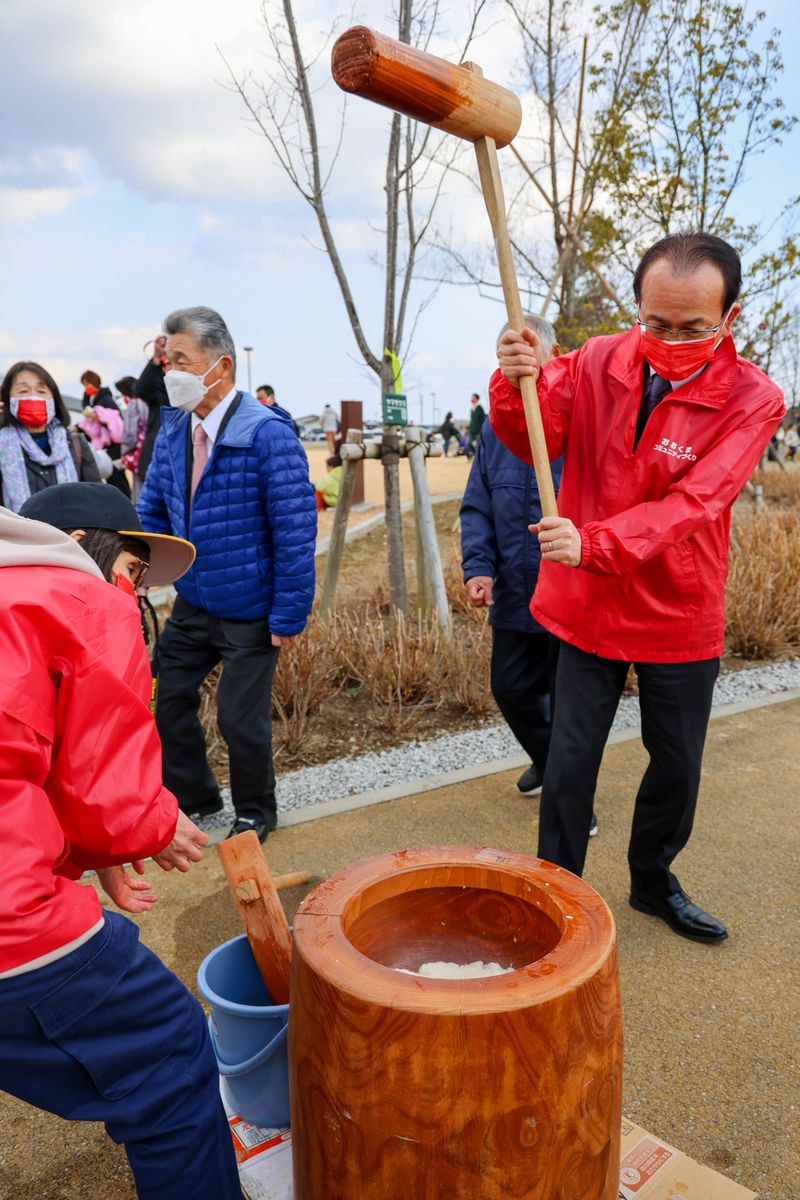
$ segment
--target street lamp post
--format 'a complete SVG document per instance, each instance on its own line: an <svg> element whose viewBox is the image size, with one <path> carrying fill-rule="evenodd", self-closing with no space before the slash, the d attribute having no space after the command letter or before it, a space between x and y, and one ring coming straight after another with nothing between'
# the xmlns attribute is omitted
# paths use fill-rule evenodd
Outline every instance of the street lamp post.
<svg viewBox="0 0 800 1200"><path fill-rule="evenodd" d="M249 346L245 346L243 349L247 357L247 369L248 391L252 396L251 356L254 347Z"/></svg>

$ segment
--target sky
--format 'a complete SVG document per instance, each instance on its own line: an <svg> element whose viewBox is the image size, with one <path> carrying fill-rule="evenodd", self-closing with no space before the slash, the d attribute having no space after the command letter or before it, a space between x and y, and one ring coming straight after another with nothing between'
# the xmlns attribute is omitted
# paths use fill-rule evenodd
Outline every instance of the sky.
<svg viewBox="0 0 800 1200"><path fill-rule="evenodd" d="M65 394L78 395L81 371L92 367L109 383L125 374L138 374L144 362L144 344L156 334L163 316L176 307L205 303L223 313L239 350L251 346L252 384L271 383L284 406L297 415L318 412L327 400L363 399L367 417L378 414L378 386L359 355L328 260L322 252L314 214L276 166L264 138L253 131L240 98L229 88L223 55L236 71L264 74L266 43L257 0L50 0L2 0L0 27L5 63L0 79L0 223L4 285L0 313L0 369L20 358L39 360L54 374ZM450 409L465 417L471 391L485 394L503 309L470 287L419 285L414 301L428 300L403 370L410 415L431 424ZM349 101L339 161L329 188L331 220L371 348L382 351L382 276L374 262L383 198L381 183L388 113L364 102ZM363 0L353 13L331 0L295 0L302 45L318 51L334 20L340 29L358 21L389 30L387 5ZM790 112L800 110L800 7L792 0L760 0L769 25L781 27L786 74L779 88ZM754 220L768 209L767 199L787 192L787 171L800 161L800 129L776 153L763 160L743 195ZM440 219L460 233L490 242L488 222L473 191L455 176L447 188ZM315 98L325 156L336 143L341 95L320 67ZM503 26L493 19L472 53L492 78L509 82ZM451 55L463 34L463 3L451 0L435 51ZM238 383L247 387L247 355L240 353Z"/></svg>

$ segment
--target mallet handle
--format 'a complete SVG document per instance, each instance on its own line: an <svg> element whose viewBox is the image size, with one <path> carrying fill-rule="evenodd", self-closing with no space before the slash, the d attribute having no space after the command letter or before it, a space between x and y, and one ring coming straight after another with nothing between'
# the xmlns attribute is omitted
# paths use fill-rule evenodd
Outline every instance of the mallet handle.
<svg viewBox="0 0 800 1200"><path fill-rule="evenodd" d="M509 323L516 331L523 331L524 317L508 231L505 201L495 142L487 136L474 142L483 196L493 231L499 270ZM535 380L531 375L520 378L520 387L543 516L558 516L558 510ZM465 62L464 67L476 72L481 69Z"/></svg>
<svg viewBox="0 0 800 1200"><path fill-rule="evenodd" d="M272 877L275 887L277 891L307 884L311 879L311 873L308 871L298 871Z"/></svg>

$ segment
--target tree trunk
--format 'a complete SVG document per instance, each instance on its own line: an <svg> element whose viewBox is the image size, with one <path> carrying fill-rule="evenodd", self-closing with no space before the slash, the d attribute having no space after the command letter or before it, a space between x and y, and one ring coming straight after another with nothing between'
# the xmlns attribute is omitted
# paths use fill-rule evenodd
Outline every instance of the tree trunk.
<svg viewBox="0 0 800 1200"><path fill-rule="evenodd" d="M383 427L382 450L382 460L384 475L385 515L389 577L390 602L394 610L406 614L408 606L403 543L402 520L400 508L399 455L399 437L397 427L388 425ZM394 388L394 376L391 363L384 360L381 373L381 393L392 392Z"/></svg>

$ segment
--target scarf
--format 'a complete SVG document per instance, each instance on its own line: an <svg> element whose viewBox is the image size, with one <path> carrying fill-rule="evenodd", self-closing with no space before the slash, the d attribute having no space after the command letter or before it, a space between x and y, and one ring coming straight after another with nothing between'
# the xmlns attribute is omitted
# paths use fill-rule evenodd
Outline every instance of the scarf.
<svg viewBox="0 0 800 1200"><path fill-rule="evenodd" d="M78 473L69 447L67 429L55 418L48 424L47 433L51 451L49 456L38 446L27 429L13 423L0 430L0 473L4 505L15 513L31 495L25 457L40 466L56 468L56 483L78 482Z"/></svg>

